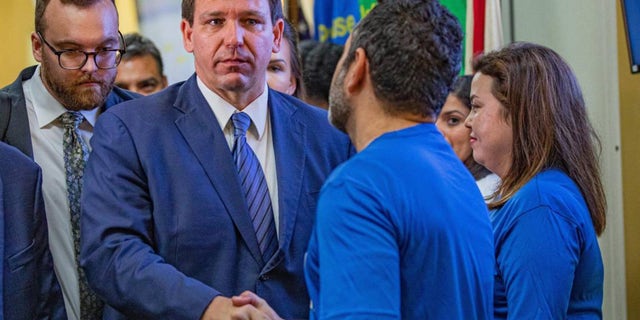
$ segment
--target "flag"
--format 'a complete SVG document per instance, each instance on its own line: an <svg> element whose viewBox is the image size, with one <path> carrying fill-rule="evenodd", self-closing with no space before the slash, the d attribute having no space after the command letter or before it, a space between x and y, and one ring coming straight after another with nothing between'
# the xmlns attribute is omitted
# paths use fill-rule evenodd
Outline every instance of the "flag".
<svg viewBox="0 0 640 320"><path fill-rule="evenodd" d="M352 30L359 21L378 4L376 0L315 0L313 6L314 39L321 42L331 42L344 45Z"/></svg>
<svg viewBox="0 0 640 320"><path fill-rule="evenodd" d="M474 58L480 54L501 48L503 44L503 34L500 4L499 0L440 0L442 4L448 8L459 20L463 31L465 35L464 39L463 74L469 74L472 72L471 67L471 63Z"/></svg>
<svg viewBox="0 0 640 320"><path fill-rule="evenodd" d="M480 54L501 48L503 44L503 34L500 4L500 0L441 0L439 1L457 17L465 36L463 47L463 73L468 74L472 72L470 66L473 58ZM340 44L344 44L355 24L363 18L377 4L377 0L314 0L313 5L313 22L314 38L319 41L328 41ZM311 5L310 0L302 0L303 11L309 11Z"/></svg>

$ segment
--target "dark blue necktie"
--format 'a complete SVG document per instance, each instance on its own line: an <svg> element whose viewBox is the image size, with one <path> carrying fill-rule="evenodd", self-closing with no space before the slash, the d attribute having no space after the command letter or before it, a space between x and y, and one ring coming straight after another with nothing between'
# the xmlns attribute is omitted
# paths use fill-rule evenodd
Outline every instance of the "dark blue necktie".
<svg viewBox="0 0 640 320"><path fill-rule="evenodd" d="M63 146L66 177L67 192L70 212L75 257L79 278L79 282L81 319L98 319L102 318L103 303L89 287L84 272L79 266L80 248L80 199L82 188L82 180L84 168L89 154L88 147L81 138L79 132L79 126L82 122L84 118L80 112L67 112L60 117L64 129L63 138Z"/></svg>
<svg viewBox="0 0 640 320"><path fill-rule="evenodd" d="M245 113L239 112L233 114L231 118L234 125L234 134L235 142L233 150L233 156L238 172L241 184L245 194L249 211L259 246L263 256L263 260L267 262L277 250L278 242L274 220L272 206L266 181L260 164L256 156L246 141L246 133L251 123L251 118Z"/></svg>

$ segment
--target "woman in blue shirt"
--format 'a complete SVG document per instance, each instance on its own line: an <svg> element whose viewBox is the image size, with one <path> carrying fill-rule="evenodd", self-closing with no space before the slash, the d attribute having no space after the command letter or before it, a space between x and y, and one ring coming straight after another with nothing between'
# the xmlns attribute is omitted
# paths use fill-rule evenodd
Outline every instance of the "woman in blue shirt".
<svg viewBox="0 0 640 320"><path fill-rule="evenodd" d="M596 147L598 140L589 122L582 94L575 76L565 61L551 49L531 43L516 43L480 58L476 63L471 92L472 110L465 123L471 130L471 143L474 159L502 178L495 197L489 205L494 232L496 263L494 291L494 315L496 319L601 319L603 284L603 265L597 238L604 230L606 205L597 158Z"/></svg>

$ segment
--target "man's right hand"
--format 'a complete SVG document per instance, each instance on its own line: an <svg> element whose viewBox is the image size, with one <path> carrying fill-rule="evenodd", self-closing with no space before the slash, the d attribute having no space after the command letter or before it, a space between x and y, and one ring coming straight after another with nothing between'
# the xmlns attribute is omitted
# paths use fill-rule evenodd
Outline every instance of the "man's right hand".
<svg viewBox="0 0 640 320"><path fill-rule="evenodd" d="M241 304L232 302L232 299L221 296L217 296L211 301L200 320L251 320L255 319L266 320L270 320L279 319L258 309L247 300L247 304Z"/></svg>

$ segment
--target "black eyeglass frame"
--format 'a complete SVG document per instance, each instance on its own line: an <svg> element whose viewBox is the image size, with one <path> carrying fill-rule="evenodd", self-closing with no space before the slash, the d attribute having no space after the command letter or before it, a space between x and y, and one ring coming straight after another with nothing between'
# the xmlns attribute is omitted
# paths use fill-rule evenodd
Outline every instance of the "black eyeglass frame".
<svg viewBox="0 0 640 320"><path fill-rule="evenodd" d="M119 30L118 32L120 39L121 49L105 49L97 51L90 52L79 50L73 49L61 50L57 50L50 44L45 39L40 32L37 32L38 35L43 42L58 58L58 62L60 67L66 70L78 70L84 67L86 64L90 55L93 55L94 62L97 68L105 70L112 69L116 68L122 60L122 56L126 53L125 46L125 42L122 34ZM67 52L74 52L83 53L85 56L84 60L78 67L72 68L66 67L62 65L61 59L61 55ZM116 56L116 61L114 65L109 67L101 67L96 59L98 54L103 52L116 52L120 54Z"/></svg>

